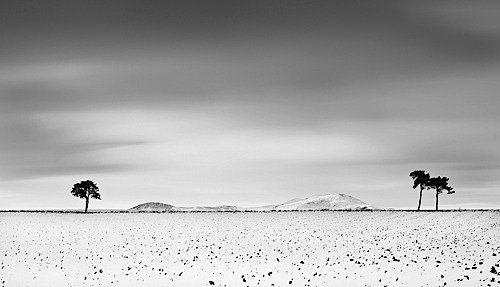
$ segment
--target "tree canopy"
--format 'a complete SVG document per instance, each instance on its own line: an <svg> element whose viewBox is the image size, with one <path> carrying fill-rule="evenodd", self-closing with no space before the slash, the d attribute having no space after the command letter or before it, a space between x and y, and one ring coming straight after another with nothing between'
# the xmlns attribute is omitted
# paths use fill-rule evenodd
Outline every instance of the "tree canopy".
<svg viewBox="0 0 500 287"><path fill-rule="evenodd" d="M101 199L101 195L100 195L98 186L92 181L90 180L85 180L87 181L82 181L79 183L74 184L73 189L72 187L71 193L73 196L86 199L85 213L86 211L87 213L88 207L89 199L92 198L100 200Z"/></svg>
<svg viewBox="0 0 500 287"><path fill-rule="evenodd" d="M451 194L455 192L453 188L448 184L449 178L447 177L443 177L440 176L436 177L430 178L426 185L428 189L435 189L438 194L444 193L442 192L444 191L448 191L448 194Z"/></svg>
<svg viewBox="0 0 500 287"><path fill-rule="evenodd" d="M430 174L425 172L424 170L416 170L410 173L410 177L412 177L414 181L413 189L414 187L414 189L419 186L422 188L425 188L427 183L428 182L430 178Z"/></svg>

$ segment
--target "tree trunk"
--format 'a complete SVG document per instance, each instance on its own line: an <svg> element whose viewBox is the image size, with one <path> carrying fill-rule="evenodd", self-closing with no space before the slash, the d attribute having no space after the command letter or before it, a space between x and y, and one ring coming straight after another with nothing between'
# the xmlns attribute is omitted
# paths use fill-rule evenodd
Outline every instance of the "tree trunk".
<svg viewBox="0 0 500 287"><path fill-rule="evenodd" d="M436 190L436 199L435 206L435 210L438 211L438 199L439 193L437 188Z"/></svg>
<svg viewBox="0 0 500 287"><path fill-rule="evenodd" d="M418 207L418 211L419 211L421 207L422 195L423 188L421 185L419 200Z"/></svg>
<svg viewBox="0 0 500 287"><path fill-rule="evenodd" d="M86 213L87 213L89 202L89 197L86 197L85 214Z"/></svg>

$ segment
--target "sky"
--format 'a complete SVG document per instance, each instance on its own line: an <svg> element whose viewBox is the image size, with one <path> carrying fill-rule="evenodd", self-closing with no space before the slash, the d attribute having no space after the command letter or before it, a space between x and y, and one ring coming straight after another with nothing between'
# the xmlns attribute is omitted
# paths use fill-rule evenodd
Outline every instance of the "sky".
<svg viewBox="0 0 500 287"><path fill-rule="evenodd" d="M91 200L90 208L129 208L142 202L157 201L182 206L232 204L242 206L257 206L323 194L346 193L377 207L416 208L419 192L412 189L411 171L422 168L434 176L448 176L456 194L439 196L441 208L500 208L500 1L387 0L375 1L280 1L175 0L163 1L17 1L3 1L0 17L0 209L83 209L85 201L70 195L73 184L90 178L101 188L102 201ZM434 192L424 191L423 209L434 208Z"/></svg>

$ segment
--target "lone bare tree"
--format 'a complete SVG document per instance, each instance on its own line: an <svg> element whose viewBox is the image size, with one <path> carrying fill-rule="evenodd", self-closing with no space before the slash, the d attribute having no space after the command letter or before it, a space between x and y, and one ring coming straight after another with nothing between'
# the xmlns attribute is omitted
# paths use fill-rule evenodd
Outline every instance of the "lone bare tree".
<svg viewBox="0 0 500 287"><path fill-rule="evenodd" d="M409 175L414 181L413 189L418 188L416 187L420 186L420 191L419 198L418 209L419 211L421 207L422 195L423 189L427 187L428 182L430 178L429 174L422 170L416 170L412 172Z"/></svg>
<svg viewBox="0 0 500 287"><path fill-rule="evenodd" d="M447 177L443 177L440 176L436 177L430 178L427 184L427 188L430 189L435 189L436 191L435 209L437 212L438 208L438 202L439 194L446 190L448 194L452 194L455 192L452 187L448 185L448 182L449 178Z"/></svg>
<svg viewBox="0 0 500 287"><path fill-rule="evenodd" d="M89 180L85 180L87 181L82 181L79 183L74 184L73 189L72 187L71 193L73 196L81 198L85 198L86 202L85 207L85 213L87 213L89 203L89 199L92 198L100 200L101 199L99 191L99 189L95 183Z"/></svg>

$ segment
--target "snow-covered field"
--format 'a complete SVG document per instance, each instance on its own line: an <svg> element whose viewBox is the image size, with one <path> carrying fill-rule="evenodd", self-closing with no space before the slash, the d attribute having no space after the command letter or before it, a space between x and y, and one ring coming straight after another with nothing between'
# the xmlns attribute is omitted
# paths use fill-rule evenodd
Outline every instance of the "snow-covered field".
<svg viewBox="0 0 500 287"><path fill-rule="evenodd" d="M500 212L392 212L388 211L366 212L336 212L227 213L103 214L7 213L0 213L0 286L325 286L500 286L500 275L491 272L500 270Z"/></svg>

